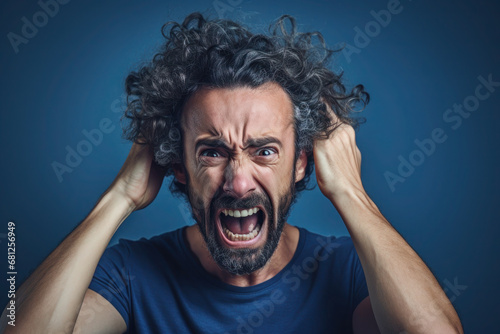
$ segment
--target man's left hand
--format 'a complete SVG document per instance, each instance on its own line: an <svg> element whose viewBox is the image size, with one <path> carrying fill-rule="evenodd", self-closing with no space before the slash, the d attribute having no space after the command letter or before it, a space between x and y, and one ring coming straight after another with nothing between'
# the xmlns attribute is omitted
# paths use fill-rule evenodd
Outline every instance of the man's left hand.
<svg viewBox="0 0 500 334"><path fill-rule="evenodd" d="M355 132L352 126L347 124L341 123L330 135L327 139L315 141L313 150L317 181L319 187L322 193L334 203L337 197L358 190L363 191L360 172L361 168L361 154L356 144L355 137ZM339 122L338 118L328 106L328 109L336 122Z"/></svg>

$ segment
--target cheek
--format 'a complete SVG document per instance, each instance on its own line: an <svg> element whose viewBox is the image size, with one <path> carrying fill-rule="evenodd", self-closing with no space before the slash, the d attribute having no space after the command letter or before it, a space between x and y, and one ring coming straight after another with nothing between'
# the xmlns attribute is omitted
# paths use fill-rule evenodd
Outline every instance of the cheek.
<svg viewBox="0 0 500 334"><path fill-rule="evenodd" d="M284 166L274 166L271 168L262 168L257 171L258 179L262 189L272 202L274 207L276 207L280 199L280 195L284 193L284 188L285 183L288 184L283 175Z"/></svg>
<svg viewBox="0 0 500 334"><path fill-rule="evenodd" d="M293 161L281 161L280 163L272 166L265 167L259 168L256 175L260 175L261 184L268 186L266 187L272 189L272 191L280 193L288 189L292 177L293 171Z"/></svg>
<svg viewBox="0 0 500 334"><path fill-rule="evenodd" d="M197 169L190 179L192 185L192 189L197 197L203 198L203 201L210 201L213 197L217 190L220 186L222 182L222 173L214 168Z"/></svg>
<svg viewBox="0 0 500 334"><path fill-rule="evenodd" d="M265 192L270 199L276 211L283 197L290 196L293 177L293 164L287 164L286 166L282 165L275 169L269 169L261 174L262 176L261 183Z"/></svg>

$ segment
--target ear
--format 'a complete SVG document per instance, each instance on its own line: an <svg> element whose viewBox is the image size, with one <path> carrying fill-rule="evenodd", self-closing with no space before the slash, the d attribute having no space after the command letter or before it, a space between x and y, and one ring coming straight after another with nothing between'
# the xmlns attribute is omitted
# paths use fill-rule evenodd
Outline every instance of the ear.
<svg viewBox="0 0 500 334"><path fill-rule="evenodd" d="M185 169L183 165L179 163L177 163L173 165L174 176L179 183L186 185L186 173Z"/></svg>
<svg viewBox="0 0 500 334"><path fill-rule="evenodd" d="M300 181L304 178L307 165L307 156L306 151L302 150L296 162L295 171L295 182L299 182Z"/></svg>

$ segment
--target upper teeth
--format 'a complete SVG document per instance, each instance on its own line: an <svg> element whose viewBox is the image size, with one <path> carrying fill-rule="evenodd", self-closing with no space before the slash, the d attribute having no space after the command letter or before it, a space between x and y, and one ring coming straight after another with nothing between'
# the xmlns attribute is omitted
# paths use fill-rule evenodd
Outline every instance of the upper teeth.
<svg viewBox="0 0 500 334"><path fill-rule="evenodd" d="M254 208L242 210L231 210L225 209L222 211L226 216L239 217L246 217L254 214L258 212L259 210L259 208L255 207Z"/></svg>

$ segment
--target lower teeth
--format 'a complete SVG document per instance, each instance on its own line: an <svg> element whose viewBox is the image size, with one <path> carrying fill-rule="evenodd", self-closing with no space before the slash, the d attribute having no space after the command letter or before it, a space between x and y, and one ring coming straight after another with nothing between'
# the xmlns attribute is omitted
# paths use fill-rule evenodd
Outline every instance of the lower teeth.
<svg viewBox="0 0 500 334"><path fill-rule="evenodd" d="M234 241L247 241L252 239L256 237L258 234L260 230L260 226L258 224L255 229L251 232L247 234L235 234L225 227L223 229L225 234L229 240Z"/></svg>

